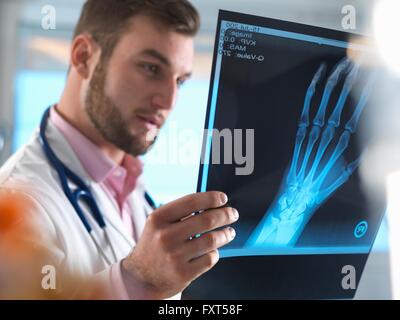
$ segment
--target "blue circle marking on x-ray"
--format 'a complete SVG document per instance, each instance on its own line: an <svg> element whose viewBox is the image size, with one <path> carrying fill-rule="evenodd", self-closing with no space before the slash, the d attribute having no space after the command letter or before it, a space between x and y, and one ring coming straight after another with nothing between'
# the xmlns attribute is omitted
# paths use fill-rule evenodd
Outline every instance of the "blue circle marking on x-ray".
<svg viewBox="0 0 400 320"><path fill-rule="evenodd" d="M360 238L364 236L368 228L368 224L367 221L362 221L358 223L354 230L354 235L356 238Z"/></svg>

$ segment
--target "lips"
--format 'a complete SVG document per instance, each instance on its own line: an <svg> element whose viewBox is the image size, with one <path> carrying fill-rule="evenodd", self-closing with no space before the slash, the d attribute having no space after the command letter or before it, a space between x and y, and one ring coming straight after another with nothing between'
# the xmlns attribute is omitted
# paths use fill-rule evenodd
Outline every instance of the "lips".
<svg viewBox="0 0 400 320"><path fill-rule="evenodd" d="M162 125L162 121L157 117L156 116L144 115L137 115L137 118L142 121L145 122L150 129L156 128L160 129Z"/></svg>

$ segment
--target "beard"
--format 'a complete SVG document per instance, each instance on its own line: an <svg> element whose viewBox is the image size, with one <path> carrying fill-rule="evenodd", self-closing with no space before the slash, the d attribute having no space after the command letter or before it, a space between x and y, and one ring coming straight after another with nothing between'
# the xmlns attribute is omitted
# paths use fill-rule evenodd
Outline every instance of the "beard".
<svg viewBox="0 0 400 320"><path fill-rule="evenodd" d="M124 118L116 104L106 95L104 90L106 77L106 69L105 71L106 62L101 60L96 67L89 85L88 93L85 98L85 110L91 122L104 139L115 146L119 149L135 157L145 154L152 146L156 142L156 137L152 136L150 140L146 138L149 136L144 133L136 135L129 130L129 119L124 120Z"/></svg>

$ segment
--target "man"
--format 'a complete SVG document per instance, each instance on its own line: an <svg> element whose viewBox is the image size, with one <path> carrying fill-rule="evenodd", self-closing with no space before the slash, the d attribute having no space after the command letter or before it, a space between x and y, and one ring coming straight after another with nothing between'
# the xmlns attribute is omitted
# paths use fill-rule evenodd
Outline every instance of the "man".
<svg viewBox="0 0 400 320"><path fill-rule="evenodd" d="M59 103L51 108L45 135L50 147L61 162L88 185L108 227L103 230L97 224L88 205L80 201L85 218L94 232L89 233L60 183L60 176L45 153L38 133L15 155L5 164L0 173L0 182L3 192L15 190L21 193L30 204L36 224L40 229L41 237L30 240L50 250L56 266L91 277L102 279L118 298L145 299L164 299L177 295L196 278L214 266L218 259L218 248L230 242L235 236L234 229L226 226L239 219L236 209L224 207L228 197L219 191L189 195L158 208L146 219L151 210L145 199L145 190L140 175L142 169L138 156L146 153L153 143L149 137L153 131L162 127L174 104L180 85L190 78L193 58L193 37L198 30L199 20L197 12L187 0L88 0L84 6L71 46L70 69L65 88ZM200 238L193 236L204 233Z"/></svg>

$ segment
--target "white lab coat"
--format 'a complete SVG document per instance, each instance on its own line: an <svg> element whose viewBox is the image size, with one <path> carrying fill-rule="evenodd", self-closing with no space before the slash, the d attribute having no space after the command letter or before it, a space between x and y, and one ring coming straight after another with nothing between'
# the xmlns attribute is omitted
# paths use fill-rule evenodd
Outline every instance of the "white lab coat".
<svg viewBox="0 0 400 320"><path fill-rule="evenodd" d="M0 188L18 191L29 197L36 204L35 213L36 225L40 227L42 239L33 239L51 251L56 264L61 265L64 270L78 275L102 277L103 281L111 281L111 268L102 257L78 216L62 190L57 173L47 160L40 144L38 131L36 132L28 143L7 161L0 171ZM62 162L82 179L89 186L106 221L109 236L117 255L117 259L114 258L104 235L90 214L86 211L86 216L93 230L94 235L112 263L116 263L128 255L135 245L135 240L128 232L120 217L119 210L115 203L100 186L89 177L67 141L58 129L48 120L46 136L53 150ZM143 181L139 179L136 189L128 198L132 206L134 214L132 218L136 235L141 235L147 216L152 210L149 204L145 201Z"/></svg>

